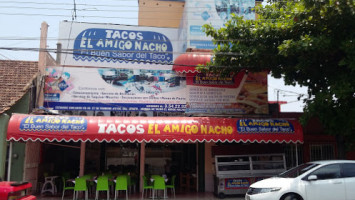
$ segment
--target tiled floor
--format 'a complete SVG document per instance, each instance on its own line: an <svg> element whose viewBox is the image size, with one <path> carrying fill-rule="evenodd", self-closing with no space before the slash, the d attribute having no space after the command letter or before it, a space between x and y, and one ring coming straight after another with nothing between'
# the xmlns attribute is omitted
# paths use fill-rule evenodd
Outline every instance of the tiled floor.
<svg viewBox="0 0 355 200"><path fill-rule="evenodd" d="M184 200L195 199L200 200L198 199L211 200L221 200L212 193L201 193L191 192L189 193L177 193L175 199L171 196L169 194L169 199L180 200ZM59 195L34 195L36 196L38 200L61 200L61 194L57 194ZM128 198L128 199L133 200L141 200L142 198L141 194L130 194ZM244 200L244 196L227 196L226 195L225 200L233 199L234 200ZM73 198L72 193L67 192L69 193L63 198L66 200L72 200ZM100 195L100 200L106 200L106 197L103 192L101 196ZM90 196L89 199L91 200L95 199L95 196ZM124 199L126 199L122 196L120 196L119 200ZM114 198L113 194L110 199L113 200ZM145 198L145 200L149 199L151 198ZM82 196L80 199L84 199Z"/></svg>

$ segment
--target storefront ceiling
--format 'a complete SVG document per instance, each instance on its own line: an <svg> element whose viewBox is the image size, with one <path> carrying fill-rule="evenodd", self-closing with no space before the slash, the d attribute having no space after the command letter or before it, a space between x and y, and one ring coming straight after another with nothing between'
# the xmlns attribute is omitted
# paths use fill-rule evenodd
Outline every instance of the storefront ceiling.
<svg viewBox="0 0 355 200"><path fill-rule="evenodd" d="M278 143L303 143L303 135L302 128L298 121L293 119L249 119L227 118L197 117L121 117L75 116L43 115L36 115L14 114L11 118L8 126L7 137L8 141L62 141L117 142L162 142L175 143L198 142L225 142Z"/></svg>

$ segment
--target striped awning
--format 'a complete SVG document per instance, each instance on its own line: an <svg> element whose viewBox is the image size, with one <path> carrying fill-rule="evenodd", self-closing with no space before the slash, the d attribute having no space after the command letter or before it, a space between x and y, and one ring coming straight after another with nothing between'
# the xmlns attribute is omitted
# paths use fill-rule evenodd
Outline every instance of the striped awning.
<svg viewBox="0 0 355 200"><path fill-rule="evenodd" d="M7 132L7 140L10 141L68 141L111 142L163 142L174 143L197 142L241 142L245 143L249 142L266 143L303 143L303 135L302 128L298 121L294 119L248 119L228 118L206 117L113 117L91 116L71 116L14 114L10 119Z"/></svg>

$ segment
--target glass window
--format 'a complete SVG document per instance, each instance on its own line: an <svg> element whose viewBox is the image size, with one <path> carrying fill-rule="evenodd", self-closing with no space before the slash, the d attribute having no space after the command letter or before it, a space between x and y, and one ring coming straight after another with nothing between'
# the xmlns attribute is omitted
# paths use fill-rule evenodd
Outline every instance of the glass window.
<svg viewBox="0 0 355 200"><path fill-rule="evenodd" d="M340 178L340 165L338 164L332 164L320 168L310 174L311 175L317 175L317 178L320 180L329 179Z"/></svg>
<svg viewBox="0 0 355 200"><path fill-rule="evenodd" d="M221 157L217 158L217 161L220 162L242 162L249 161L249 158L247 157L234 157L230 156L232 157Z"/></svg>
<svg viewBox="0 0 355 200"><path fill-rule="evenodd" d="M242 170L250 170L250 165L220 165L222 166L218 166L218 170L221 171L227 171Z"/></svg>
<svg viewBox="0 0 355 200"><path fill-rule="evenodd" d="M255 163L257 164L253 164L253 169L255 170L270 169L284 169L284 164L282 163Z"/></svg>
<svg viewBox="0 0 355 200"><path fill-rule="evenodd" d="M345 177L355 177L355 164L351 163L344 163L346 164L342 164L342 176Z"/></svg>
<svg viewBox="0 0 355 200"><path fill-rule="evenodd" d="M319 165L317 164L313 164L305 163L307 164L303 164L296 167L292 168L289 170L280 174L279 177L288 178L293 178L297 177L302 174Z"/></svg>

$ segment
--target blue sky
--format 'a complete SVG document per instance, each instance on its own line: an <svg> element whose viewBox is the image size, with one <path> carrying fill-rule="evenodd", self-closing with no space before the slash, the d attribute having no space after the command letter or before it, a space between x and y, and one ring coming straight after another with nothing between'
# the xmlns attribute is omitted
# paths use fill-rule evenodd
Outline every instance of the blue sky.
<svg viewBox="0 0 355 200"><path fill-rule="evenodd" d="M41 24L44 20L49 25L48 32L47 48L55 49L58 37L59 29L58 31L59 22L66 20L69 21L75 20L79 22L104 23L134 25L138 25L138 0L49 0L0 0L0 48L13 48L9 50L0 49L0 59L5 60L19 60L38 61L38 52L34 51L19 51L18 48L39 48L40 30ZM273 78L269 76L269 101L287 101L288 103L281 106L281 111L286 112L302 112L303 106L302 100L296 99L301 95L306 93L306 88L289 86L285 86L283 80ZM75 6L76 12L73 11ZM55 58L54 54L51 55Z"/></svg>

